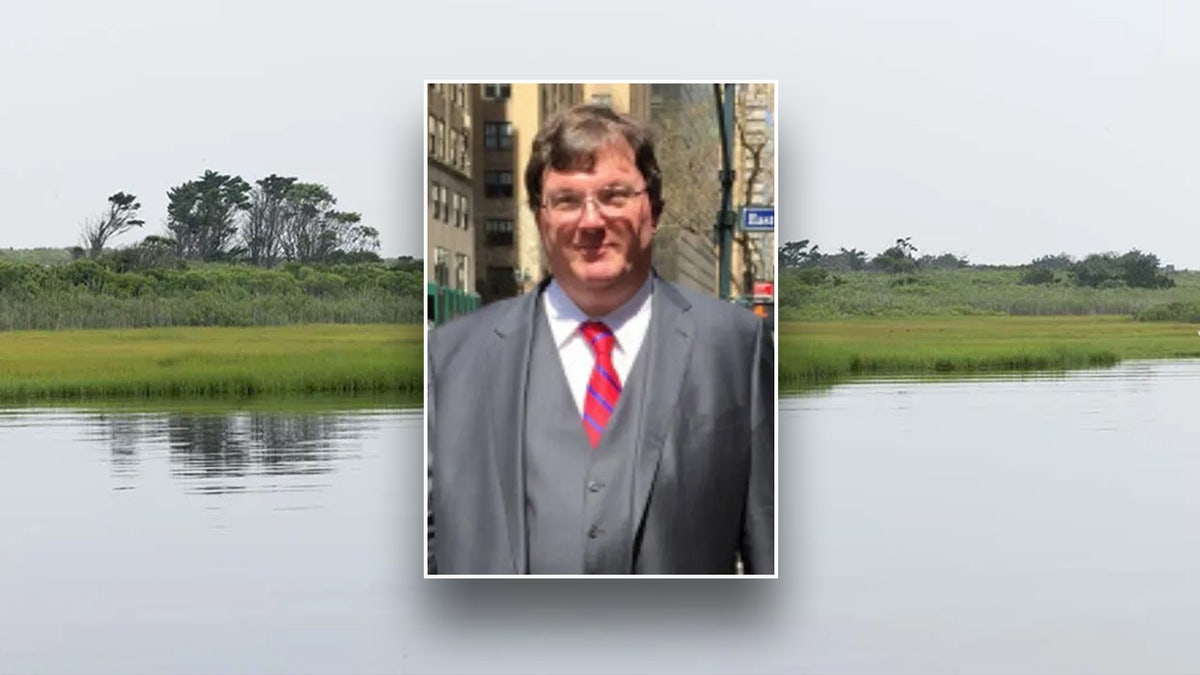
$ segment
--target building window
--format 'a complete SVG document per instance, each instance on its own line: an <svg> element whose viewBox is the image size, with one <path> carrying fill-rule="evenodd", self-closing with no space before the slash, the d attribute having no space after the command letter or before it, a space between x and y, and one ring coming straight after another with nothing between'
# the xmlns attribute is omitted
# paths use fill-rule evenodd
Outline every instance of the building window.
<svg viewBox="0 0 1200 675"><path fill-rule="evenodd" d="M469 143L469 133L467 129L461 129L458 136L460 163L460 168L465 172L469 172L470 168Z"/></svg>
<svg viewBox="0 0 1200 675"><path fill-rule="evenodd" d="M455 281L456 287L461 290L468 290L468 255L459 253L456 256Z"/></svg>
<svg viewBox="0 0 1200 675"><path fill-rule="evenodd" d="M612 106L612 94L594 94L591 98L591 103L595 105L605 106L611 108Z"/></svg>
<svg viewBox="0 0 1200 675"><path fill-rule="evenodd" d="M439 186L439 193L440 201L443 206L443 220L448 222L450 218L449 210L450 206L448 196L448 190L446 186Z"/></svg>
<svg viewBox="0 0 1200 675"><path fill-rule="evenodd" d="M435 219L441 219L441 203L440 198L441 192L439 184L433 181L430 185L430 196L432 217Z"/></svg>
<svg viewBox="0 0 1200 675"><path fill-rule="evenodd" d="M429 152L430 156L440 159L444 158L444 143L445 125L443 120L431 114L430 117L430 145Z"/></svg>
<svg viewBox="0 0 1200 675"><path fill-rule="evenodd" d="M512 125L508 122L486 122L484 126L484 143L485 149L494 150L510 150L512 147Z"/></svg>
<svg viewBox="0 0 1200 675"><path fill-rule="evenodd" d="M513 219L487 219L485 223L485 241L488 246L507 247L513 245Z"/></svg>
<svg viewBox="0 0 1200 675"><path fill-rule="evenodd" d="M454 103L460 107L465 107L465 98L466 84L455 84L454 87L453 97Z"/></svg>
<svg viewBox="0 0 1200 675"><path fill-rule="evenodd" d="M518 291L514 267L489 266L487 270L486 286L489 294L492 298L510 297L516 295Z"/></svg>
<svg viewBox="0 0 1200 675"><path fill-rule="evenodd" d="M469 174L471 170L470 141L469 129L461 129L460 136L461 149L460 153L461 163L461 168L463 172Z"/></svg>
<svg viewBox="0 0 1200 675"><path fill-rule="evenodd" d="M470 225L470 220L469 215L470 211L469 206L469 198L467 195L463 195L461 199L461 208L462 206L461 214L462 222L461 227L464 229L469 229Z"/></svg>
<svg viewBox="0 0 1200 675"><path fill-rule="evenodd" d="M511 198L513 195L513 187L512 183L513 177L512 171L487 171L485 174L485 196L489 198Z"/></svg>
<svg viewBox="0 0 1200 675"><path fill-rule="evenodd" d="M498 100L502 100L510 98L511 92L511 85L508 83L483 84L483 96L485 99Z"/></svg>
<svg viewBox="0 0 1200 675"><path fill-rule="evenodd" d="M437 284L444 287L448 285L449 281L449 251L441 247L436 247L435 252L434 280Z"/></svg>
<svg viewBox="0 0 1200 675"><path fill-rule="evenodd" d="M456 227L458 226L459 218L459 201L460 197L458 193L450 193L450 205L448 221Z"/></svg>

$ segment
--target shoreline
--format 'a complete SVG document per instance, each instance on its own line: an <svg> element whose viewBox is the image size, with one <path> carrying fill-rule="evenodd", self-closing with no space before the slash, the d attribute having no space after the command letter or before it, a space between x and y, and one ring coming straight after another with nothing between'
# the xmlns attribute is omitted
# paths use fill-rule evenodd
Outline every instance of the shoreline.
<svg viewBox="0 0 1200 675"><path fill-rule="evenodd" d="M1200 338L1193 323L1137 322L1127 316L1099 315L1091 316L989 316L874 318L819 321L780 321L779 364L780 391L804 391L863 377L910 376L941 376L1052 372L1107 367L1132 359L1200 358Z"/></svg>

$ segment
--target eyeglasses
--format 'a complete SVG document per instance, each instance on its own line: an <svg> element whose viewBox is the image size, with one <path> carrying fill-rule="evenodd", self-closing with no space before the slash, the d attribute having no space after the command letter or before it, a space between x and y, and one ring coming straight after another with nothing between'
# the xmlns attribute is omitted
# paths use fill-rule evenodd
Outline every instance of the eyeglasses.
<svg viewBox="0 0 1200 675"><path fill-rule="evenodd" d="M561 191L548 195L543 204L553 217L565 220L582 217L586 202L592 202L601 214L610 216L618 214L631 204L632 200L647 192L645 188L637 190L627 185L604 186L590 195L574 191Z"/></svg>

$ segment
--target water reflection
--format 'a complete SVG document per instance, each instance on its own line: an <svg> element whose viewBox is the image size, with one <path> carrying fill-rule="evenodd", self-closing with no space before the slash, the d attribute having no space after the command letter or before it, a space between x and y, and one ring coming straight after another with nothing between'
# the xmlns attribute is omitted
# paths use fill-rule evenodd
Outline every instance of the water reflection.
<svg viewBox="0 0 1200 675"><path fill-rule="evenodd" d="M853 375L829 381L803 383L789 382L781 383L781 401L793 401L812 396L829 395L847 387L857 388L874 388L898 385L961 385L969 389L982 385L1001 383L1019 384L1062 383L1070 384L1115 382L1129 389L1144 390L1163 380L1194 380L1200 372L1200 359L1181 358L1166 360L1128 360L1112 366L1067 370L999 371L873 375Z"/></svg>
<svg viewBox="0 0 1200 675"><path fill-rule="evenodd" d="M416 491L421 461L421 412L394 408L354 408L358 401L341 402L331 409L307 400L283 410L214 409L212 402L191 403L195 409L80 408L54 407L0 409L0 641L0 673L402 672L408 669L394 640L399 604L395 602L399 565L396 531L413 522L411 541L417 545L415 519L404 517ZM420 577L414 564L407 577Z"/></svg>
<svg viewBox="0 0 1200 675"><path fill-rule="evenodd" d="M96 442L107 451L115 490L127 490L136 488L143 459L166 453L171 476L181 481L188 492L214 494L253 491L289 491L317 489L327 484L321 478L341 464L357 458L355 442L372 427L367 422L371 413L255 412L200 413L182 412L106 412L82 413L75 423L82 427L83 440Z"/></svg>

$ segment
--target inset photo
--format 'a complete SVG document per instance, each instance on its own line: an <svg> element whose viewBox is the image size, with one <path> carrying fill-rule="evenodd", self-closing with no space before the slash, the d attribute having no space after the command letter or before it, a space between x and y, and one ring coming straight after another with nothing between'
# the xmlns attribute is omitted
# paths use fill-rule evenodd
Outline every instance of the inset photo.
<svg viewBox="0 0 1200 675"><path fill-rule="evenodd" d="M777 578L777 378L775 333L776 86L774 82L426 82L426 459L427 577L607 577L632 575Z"/></svg>

